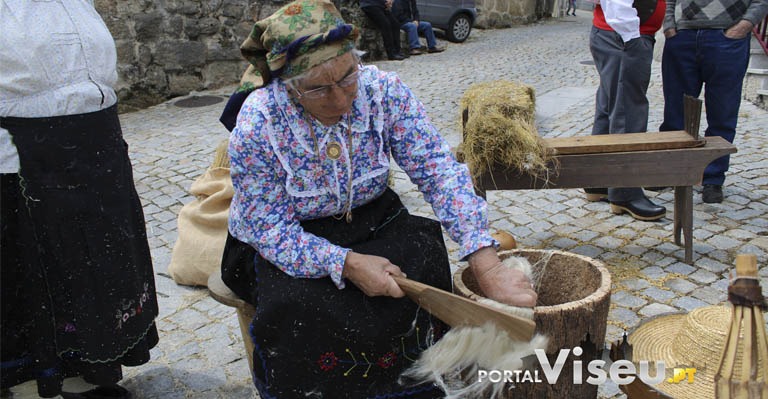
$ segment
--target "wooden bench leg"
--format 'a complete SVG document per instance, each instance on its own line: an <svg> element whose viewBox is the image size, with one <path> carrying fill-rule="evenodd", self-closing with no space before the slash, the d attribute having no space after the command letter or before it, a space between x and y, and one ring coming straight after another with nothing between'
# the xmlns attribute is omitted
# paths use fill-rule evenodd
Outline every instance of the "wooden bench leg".
<svg viewBox="0 0 768 399"><path fill-rule="evenodd" d="M251 305L237 308L237 314L243 340L248 360L250 373L253 373L253 358L254 346L253 341L250 335L250 325L255 315L255 310Z"/></svg>
<svg viewBox="0 0 768 399"><path fill-rule="evenodd" d="M253 306L239 298L235 293L230 290L222 280L221 275L221 271L217 269L209 276L208 283L208 288L212 298L218 302L230 307L235 308L250 369L249 370L252 375L253 371L253 355L254 345L249 332L251 323L255 315L256 310Z"/></svg>
<svg viewBox="0 0 768 399"><path fill-rule="evenodd" d="M674 240L676 245L681 245L681 230L684 239L685 257L685 262L692 265L692 235L693 213L693 191L691 186L677 186L675 189L675 199L674 204L675 208L674 215Z"/></svg>

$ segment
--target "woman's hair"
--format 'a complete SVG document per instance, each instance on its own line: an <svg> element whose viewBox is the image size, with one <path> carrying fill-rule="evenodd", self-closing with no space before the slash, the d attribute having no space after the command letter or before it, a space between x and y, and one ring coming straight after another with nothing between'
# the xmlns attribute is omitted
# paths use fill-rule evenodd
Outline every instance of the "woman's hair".
<svg viewBox="0 0 768 399"><path fill-rule="evenodd" d="M320 73L320 71L328 67L331 60L329 60L322 63L311 68L305 72L299 75L294 76L287 79L283 80L283 83L292 90L296 91L300 82L304 80L311 79ZM361 63L362 57L367 53L354 47L350 52L357 63Z"/></svg>

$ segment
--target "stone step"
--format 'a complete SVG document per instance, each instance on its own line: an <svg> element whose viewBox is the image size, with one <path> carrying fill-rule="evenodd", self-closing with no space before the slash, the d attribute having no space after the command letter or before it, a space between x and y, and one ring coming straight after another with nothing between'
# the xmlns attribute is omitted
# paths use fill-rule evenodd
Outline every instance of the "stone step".
<svg viewBox="0 0 768 399"><path fill-rule="evenodd" d="M747 73L747 74L756 75L764 75L768 76L768 68L748 68Z"/></svg>
<svg viewBox="0 0 768 399"><path fill-rule="evenodd" d="M749 69L768 69L768 56L763 52L762 48L759 48L760 53L755 53L751 54L749 61Z"/></svg>

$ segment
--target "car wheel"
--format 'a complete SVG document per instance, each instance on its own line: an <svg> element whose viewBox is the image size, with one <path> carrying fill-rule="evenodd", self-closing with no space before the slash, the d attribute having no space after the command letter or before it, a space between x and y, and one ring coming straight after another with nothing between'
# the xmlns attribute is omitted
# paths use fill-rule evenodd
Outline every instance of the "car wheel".
<svg viewBox="0 0 768 399"><path fill-rule="evenodd" d="M456 15L450 20L446 34L448 40L454 42L464 42L469 36L472 26L472 21L470 17L466 14L461 13Z"/></svg>

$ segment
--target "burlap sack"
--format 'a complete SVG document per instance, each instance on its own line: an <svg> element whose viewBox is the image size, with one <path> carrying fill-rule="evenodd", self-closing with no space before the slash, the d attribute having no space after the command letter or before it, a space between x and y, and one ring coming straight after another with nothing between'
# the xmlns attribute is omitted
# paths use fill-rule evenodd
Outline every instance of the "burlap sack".
<svg viewBox="0 0 768 399"><path fill-rule="evenodd" d="M190 193L196 196L195 200L185 205L181 210L178 217L178 237L173 249L170 264L168 268L169 273L177 284L206 286L209 275L220 268L223 249L226 242L229 208L234 191L230 176L229 168L219 167L211 167L191 185Z"/></svg>

